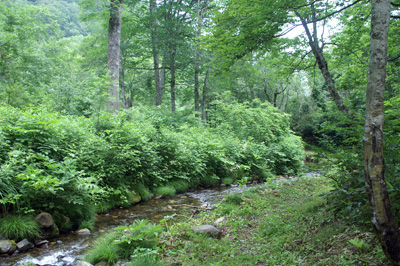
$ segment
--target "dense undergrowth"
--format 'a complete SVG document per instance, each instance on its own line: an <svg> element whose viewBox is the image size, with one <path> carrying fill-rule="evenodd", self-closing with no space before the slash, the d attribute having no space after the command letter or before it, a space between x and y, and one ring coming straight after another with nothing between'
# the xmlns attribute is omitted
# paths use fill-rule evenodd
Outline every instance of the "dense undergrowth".
<svg viewBox="0 0 400 266"><path fill-rule="evenodd" d="M108 114L100 114L90 118L63 115L33 108L22 111L11 107L0 107L0 203L2 215L33 215L43 210L52 214L61 230L75 229L83 224L90 226L96 212L105 212L111 208L128 206L133 203L151 198L154 194L171 195L191 188L215 186L222 182L233 183L243 178L264 180L276 174L294 174L301 169L303 158L303 149L301 140L290 132L288 117L279 113L271 106L253 102L251 106L245 104L214 102L215 109L209 113L210 120L207 126L191 116L182 114L172 114L166 115L160 110L141 107L133 108L116 116Z"/></svg>
<svg viewBox="0 0 400 266"><path fill-rule="evenodd" d="M363 151L362 135L363 127L362 128L363 120L360 118L356 119L340 114L333 115L323 123L322 128L319 132L320 136L314 136L317 141L318 146L312 146L311 151L306 152L306 156L309 160L314 162L314 167L317 167L319 172L323 172L330 179L335 188L329 193L329 200L332 212L347 218L348 224L370 225L370 210L368 202L368 197L365 189ZM400 151L399 146L400 126L400 97L394 97L385 102L384 152L385 160L385 178L391 202L393 212L397 221L400 222Z"/></svg>
<svg viewBox="0 0 400 266"><path fill-rule="evenodd" d="M106 261L112 264L118 261L131 261L127 265L277 265L389 265L374 234L367 227L354 224L350 226L345 216L335 215L326 196L332 189L332 183L324 177L301 178L292 182L273 182L236 194L229 195L210 212L204 211L192 218L175 221L172 215L162 220L163 234L154 234L157 225L152 225L142 220L127 228L121 228L99 239L84 258L92 263ZM219 239L196 233L191 228L200 224L212 224L222 231L222 237ZM131 239L133 243L124 249L131 251L127 254L121 251L121 240ZM142 236L140 244L137 240L138 235ZM127 230L121 237L120 230ZM153 245L146 245L149 240ZM144 224L140 228L137 224ZM108 252L104 252L105 246Z"/></svg>

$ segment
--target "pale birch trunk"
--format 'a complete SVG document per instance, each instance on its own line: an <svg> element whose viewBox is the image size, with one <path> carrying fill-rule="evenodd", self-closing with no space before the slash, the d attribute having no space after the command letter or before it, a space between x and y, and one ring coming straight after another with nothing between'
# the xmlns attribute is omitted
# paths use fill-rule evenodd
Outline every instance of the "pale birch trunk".
<svg viewBox="0 0 400 266"><path fill-rule="evenodd" d="M108 71L111 79L109 91L110 96L107 102L107 110L110 112L118 113L119 109L119 77L120 55L121 24L121 9L123 0L111 0L110 3L109 35L108 44L108 59L107 61Z"/></svg>
<svg viewBox="0 0 400 266"><path fill-rule="evenodd" d="M390 0L372 0L371 21L371 37L368 80L367 85L366 117L363 140L364 146L364 168L366 188L369 199L369 203L372 216L372 223L381 242L382 249L393 265L400 265L400 233L391 210L391 205L384 175L385 167L384 163L383 144L384 106L384 97L387 57L387 52L388 32L390 21Z"/></svg>

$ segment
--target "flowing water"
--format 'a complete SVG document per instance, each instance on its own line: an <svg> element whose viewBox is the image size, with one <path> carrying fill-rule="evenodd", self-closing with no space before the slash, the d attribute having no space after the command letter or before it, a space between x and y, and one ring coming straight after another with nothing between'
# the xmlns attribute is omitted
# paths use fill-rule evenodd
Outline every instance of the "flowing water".
<svg viewBox="0 0 400 266"><path fill-rule="evenodd" d="M126 209L115 209L105 214L98 215L96 221L95 230L89 235L83 236L72 233L62 235L50 241L48 249L35 248L24 254L17 254L7 258L0 258L0 266L19 265L23 266L27 265L54 266L65 266L74 265L79 261L82 254L99 235L109 231L113 228L120 226L130 225L134 220L141 219L147 219L153 222L157 222L164 218L164 216L171 215L175 213L182 216L185 215L190 217L192 209L201 207L206 208L217 203L227 194L239 192L249 187L218 187L220 188L207 189L181 194L171 199L153 199L138 204Z"/></svg>
<svg viewBox="0 0 400 266"><path fill-rule="evenodd" d="M48 249L35 248L24 254L17 254L7 258L0 258L0 266L23 266L28 265L51 266L71 266L79 262L81 256L94 240L100 235L107 232L116 227L130 225L134 220L141 219L146 219L154 222L158 222L166 216L176 213L182 218L186 215L189 219L192 209L201 207L206 208L218 203L225 195L242 191L251 187L249 186L244 187L221 187L190 192L178 195L171 199L153 199L138 204L126 209L115 209L105 214L98 215L96 221L95 230L89 235L83 236L72 233L61 235L57 238L50 241ZM304 177L309 178L319 175L317 172L303 174ZM280 181L293 181L299 177L292 177L290 178L281 178ZM190 211L184 211L185 209Z"/></svg>

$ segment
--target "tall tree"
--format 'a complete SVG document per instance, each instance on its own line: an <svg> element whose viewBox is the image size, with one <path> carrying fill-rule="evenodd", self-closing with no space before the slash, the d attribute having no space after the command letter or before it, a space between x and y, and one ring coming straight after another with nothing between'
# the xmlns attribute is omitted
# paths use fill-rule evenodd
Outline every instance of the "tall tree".
<svg viewBox="0 0 400 266"><path fill-rule="evenodd" d="M110 94L110 98L107 102L107 107L110 112L114 112L118 113L119 107L119 78L120 56L121 30L121 11L123 0L110 0L110 9L109 28L108 30L109 34L108 41L108 56L107 65L109 73L111 80L109 92Z"/></svg>
<svg viewBox="0 0 400 266"><path fill-rule="evenodd" d="M372 223L380 239L383 250L394 265L400 265L400 232L391 210L391 206L385 180L384 173L385 169L383 149L384 102L388 41L388 33L390 21L390 0L372 0L371 19L371 34L368 81L367 88L366 116L363 141L364 143L364 168L366 188L368 195L370 208L372 216Z"/></svg>
<svg viewBox="0 0 400 266"><path fill-rule="evenodd" d="M214 17L214 21L216 25L213 30L213 36L210 41L211 45L219 55L224 55L219 60L225 67L231 65L238 59L255 51L261 51L265 52L269 51L272 46L276 47L282 45L279 39L301 24L305 28L308 45L311 50L325 80L332 99L335 103L340 111L347 113L348 109L344 104L342 99L336 87L326 59L323 50L325 44L322 37L324 32L323 30L319 36L317 31L320 26L319 22L325 23L326 20L339 12L350 8L362 0L357 0L349 4L345 1L325 1L327 2L309 0L305 1L301 0L294 1L284 0L259 1L237 0L227 0L224 7L217 10ZM293 42L287 41L285 45L287 48ZM326 10L332 10L329 14ZM309 24L313 24L310 30ZM310 54L306 53L306 57Z"/></svg>
<svg viewBox="0 0 400 266"><path fill-rule="evenodd" d="M323 51L323 47L324 43L321 44L319 39L317 29L318 31L317 22L316 11L314 1L310 5L311 11L311 20L306 20L296 9L295 11L296 15L300 20L304 29L305 30L309 45L318 65L319 68L324 78L330 94L333 100L337 106L339 110L346 113L350 110L343 104L343 101L336 88L334 80L330 71L329 72L328 64L325 58ZM311 22L313 27L311 32L307 24ZM321 40L323 37L321 34Z"/></svg>
<svg viewBox="0 0 400 266"><path fill-rule="evenodd" d="M151 15L152 20L151 37L152 45L153 61L154 69L155 91L155 105L158 106L162 104L162 89L160 81L159 57L158 37L158 33L159 21L157 17L157 4L155 0L149 0L150 15Z"/></svg>

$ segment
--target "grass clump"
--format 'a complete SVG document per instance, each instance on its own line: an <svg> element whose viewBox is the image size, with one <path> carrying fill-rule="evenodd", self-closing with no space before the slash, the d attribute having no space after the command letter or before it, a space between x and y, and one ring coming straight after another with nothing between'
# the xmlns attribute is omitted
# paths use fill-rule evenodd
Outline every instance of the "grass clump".
<svg viewBox="0 0 400 266"><path fill-rule="evenodd" d="M234 183L234 179L230 177L225 177L227 178L222 178L221 181L222 184L229 185L229 186L233 184Z"/></svg>
<svg viewBox="0 0 400 266"><path fill-rule="evenodd" d="M140 195L142 200L145 201L146 201L152 198L153 196L153 195L150 191L144 184L140 183L135 186L135 191Z"/></svg>
<svg viewBox="0 0 400 266"><path fill-rule="evenodd" d="M5 217L0 220L0 235L4 236L5 238L14 240L18 241L27 238L25 239L31 240L40 237L40 228L36 221L32 217L26 216L15 215L11 215Z"/></svg>
<svg viewBox="0 0 400 266"><path fill-rule="evenodd" d="M186 192L189 188L189 183L187 181L183 180L178 180L170 182L169 181L169 185L173 187L176 191L177 193L181 193Z"/></svg>
<svg viewBox="0 0 400 266"><path fill-rule="evenodd" d="M88 230L92 231L94 230L95 220L93 219L89 220L82 221L82 222L79 227L79 229L90 229Z"/></svg>
<svg viewBox="0 0 400 266"><path fill-rule="evenodd" d="M155 190L155 194L159 196L166 197L172 197L176 195L176 191L174 187L170 186L160 186L162 187L157 187Z"/></svg>
<svg viewBox="0 0 400 266"><path fill-rule="evenodd" d="M129 226L124 226L116 228L113 232L107 234L99 238L94 244L93 248L88 251L84 256L84 260L92 264L95 264L104 261L111 265L115 264L118 260L124 260L132 258L134 259L131 265L141 265L137 263L140 263L145 261L150 263L142 265L157 265L158 251L157 247L158 243L158 238L162 231L162 227L159 225L151 224L146 220L139 220Z"/></svg>
<svg viewBox="0 0 400 266"><path fill-rule="evenodd" d="M92 248L85 254L84 259L86 261L94 265L100 262L104 261L112 265L118 261L119 257L118 252L119 254L119 247L114 244L114 240L115 240L116 235L113 231L113 233L109 233L104 235L98 239L97 240Z"/></svg>

